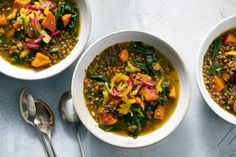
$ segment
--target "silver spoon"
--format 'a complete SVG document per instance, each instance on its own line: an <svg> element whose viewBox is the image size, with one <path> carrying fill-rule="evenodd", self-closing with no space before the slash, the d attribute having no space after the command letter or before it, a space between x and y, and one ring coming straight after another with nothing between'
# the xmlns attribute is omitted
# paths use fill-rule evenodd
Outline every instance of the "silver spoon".
<svg viewBox="0 0 236 157"><path fill-rule="evenodd" d="M53 129L55 126L55 119L54 114L47 103L46 103L41 100L33 100L35 101L36 111L36 117L34 121L34 122L38 127L40 131L47 135L49 145L50 145L52 152L54 157L56 157L56 154L52 144L52 133Z"/></svg>
<svg viewBox="0 0 236 157"><path fill-rule="evenodd" d="M81 157L85 157L85 155L82 144L79 131L79 125L80 121L78 116L77 115L73 105L71 92L67 91L69 92L65 92L61 97L59 105L60 105L60 111L62 119L67 123L75 128L77 135L79 143L80 153L81 153Z"/></svg>
<svg viewBox="0 0 236 157"><path fill-rule="evenodd" d="M36 115L36 108L33 97L32 96L28 90L27 88L24 88L21 93L19 102L20 106L20 113L24 121L33 126L36 130L40 138L42 144L43 144L45 152L46 152L47 157L51 157L50 152L47 146L46 142L37 125L34 124L34 122Z"/></svg>

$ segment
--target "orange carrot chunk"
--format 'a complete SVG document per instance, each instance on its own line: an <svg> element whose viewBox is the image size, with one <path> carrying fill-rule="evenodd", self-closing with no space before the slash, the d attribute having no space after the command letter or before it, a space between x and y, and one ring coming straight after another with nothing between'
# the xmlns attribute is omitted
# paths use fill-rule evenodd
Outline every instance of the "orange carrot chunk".
<svg viewBox="0 0 236 157"><path fill-rule="evenodd" d="M42 67L46 66L50 64L50 60L49 57L39 52L38 52L35 57L33 61L31 63L32 66L36 68Z"/></svg>
<svg viewBox="0 0 236 157"><path fill-rule="evenodd" d="M30 4L31 0L15 0L14 3L14 8L17 8L15 9L20 10L21 8L25 8L26 6Z"/></svg>
<svg viewBox="0 0 236 157"><path fill-rule="evenodd" d="M118 58L120 62L124 63L128 61L129 54L127 49L122 50L118 55Z"/></svg>
<svg viewBox="0 0 236 157"><path fill-rule="evenodd" d="M72 15L70 14L66 14L62 16L61 19L64 27L65 27L70 23Z"/></svg>
<svg viewBox="0 0 236 157"><path fill-rule="evenodd" d="M233 34L229 33L226 38L224 42L225 45L236 44L236 38Z"/></svg>
<svg viewBox="0 0 236 157"><path fill-rule="evenodd" d="M165 114L166 110L165 106L160 106L156 109L155 110L154 115L154 119L157 120L163 120L165 118Z"/></svg>
<svg viewBox="0 0 236 157"><path fill-rule="evenodd" d="M176 99L176 90L174 86L170 86L170 92L169 97L175 99Z"/></svg>
<svg viewBox="0 0 236 157"><path fill-rule="evenodd" d="M214 87L217 92L219 92L223 90L225 86L225 84L223 80L216 76L213 77L214 83Z"/></svg>
<svg viewBox="0 0 236 157"><path fill-rule="evenodd" d="M8 22L6 16L4 15L0 15L0 26L6 26Z"/></svg>
<svg viewBox="0 0 236 157"><path fill-rule="evenodd" d="M98 111L99 115L99 123L103 125L108 126L115 124L117 121L111 114L107 113L101 109Z"/></svg>
<svg viewBox="0 0 236 157"><path fill-rule="evenodd" d="M54 15L49 11L45 18L44 19L42 23L42 27L52 32L55 32L56 28L56 19Z"/></svg>

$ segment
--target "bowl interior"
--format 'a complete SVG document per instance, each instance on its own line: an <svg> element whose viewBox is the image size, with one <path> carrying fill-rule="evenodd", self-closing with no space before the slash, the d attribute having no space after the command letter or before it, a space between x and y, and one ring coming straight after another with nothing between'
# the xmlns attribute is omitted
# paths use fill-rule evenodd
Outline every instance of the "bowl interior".
<svg viewBox="0 0 236 157"><path fill-rule="evenodd" d="M203 68L202 70L204 56L206 53L211 43L219 36L226 31L236 27L236 16L232 16L222 21L212 28L206 36L203 41L200 47L199 51L198 60L197 58L196 74L198 86L202 95L207 103L214 112L220 116L220 117L233 124L236 124L236 117L223 109L212 99L205 86L203 78Z"/></svg>
<svg viewBox="0 0 236 157"><path fill-rule="evenodd" d="M40 71L35 71L30 69L26 69L20 68L11 64L3 59L4 58L0 57L0 67L2 67L0 70L3 73L9 76L20 79L29 80L34 80L46 78L53 76L59 73L71 65L78 57L82 51L88 39L90 33L91 21L91 17L90 8L88 3L87 0L80 0L76 2L78 3L78 5L80 8L80 16L81 20L80 20L82 25L80 27L79 41L78 42L70 54L64 59L59 63L48 68Z"/></svg>
<svg viewBox="0 0 236 157"><path fill-rule="evenodd" d="M160 39L156 37L149 34L143 32L129 31L124 31L122 32L118 32L107 36L99 40L89 47L79 60L75 70L72 82L72 95L75 107L78 114L83 124L96 136L102 140L108 143L116 146L130 148L134 148L146 146L157 142L167 136L176 128L183 118L186 111L188 107L190 96L190 84L185 67L182 61L174 49ZM145 43L153 46L157 49L164 53L164 55L168 57L173 64L177 71L180 81L180 95L176 109L173 114L167 122L159 129L145 136L141 136L136 139L129 137L120 136L115 134L106 132L99 128L98 125L92 117L86 107L83 94L83 80L85 77L85 71L96 55L103 51L106 48L117 43L124 42L126 41L141 41Z"/></svg>

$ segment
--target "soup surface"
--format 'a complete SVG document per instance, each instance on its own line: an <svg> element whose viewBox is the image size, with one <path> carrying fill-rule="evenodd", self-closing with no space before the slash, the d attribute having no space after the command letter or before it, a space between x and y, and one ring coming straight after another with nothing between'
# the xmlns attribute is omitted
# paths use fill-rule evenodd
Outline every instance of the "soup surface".
<svg viewBox="0 0 236 157"><path fill-rule="evenodd" d="M86 76L84 80L84 94L87 107L95 121L99 124L100 128L106 131L110 131L122 135L128 135L134 138L151 132L162 126L169 118L175 109L178 100L179 92L179 82L177 74L174 68L168 59L161 53L152 47L141 42L126 42L114 45L106 49L93 60L86 71Z"/></svg>
<svg viewBox="0 0 236 157"><path fill-rule="evenodd" d="M236 29L232 29L222 34L216 39L213 42L210 46L205 56L204 55L203 73L204 81L207 89L213 99L223 108L231 113L236 114Z"/></svg>
<svg viewBox="0 0 236 157"><path fill-rule="evenodd" d="M67 57L75 46L78 40L79 28L80 24L79 19L79 9L76 4L75 0L7 0L3 0L0 5L0 56L12 64L23 67L37 70L44 69L57 63Z"/></svg>

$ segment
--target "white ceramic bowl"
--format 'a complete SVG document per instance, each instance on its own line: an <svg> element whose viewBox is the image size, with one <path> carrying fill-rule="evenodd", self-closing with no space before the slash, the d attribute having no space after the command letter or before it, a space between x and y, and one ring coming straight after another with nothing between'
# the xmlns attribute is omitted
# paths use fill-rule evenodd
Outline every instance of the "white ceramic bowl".
<svg viewBox="0 0 236 157"><path fill-rule="evenodd" d="M236 117L223 109L212 99L205 86L203 78L203 71L202 66L203 68L203 62L204 56L206 53L209 47L214 40L224 32L236 27L236 16L232 16L223 20L214 26L208 33L205 37L199 49L196 67L196 73L197 83L200 91L205 100L211 109L218 115L225 120L231 123L236 125Z"/></svg>
<svg viewBox="0 0 236 157"><path fill-rule="evenodd" d="M144 32L136 31L120 31L122 32L117 32L104 37L97 41L89 47L81 57L78 62L75 70L72 81L72 95L75 108L80 119L87 129L100 139L112 145L119 146L117 147L134 148L147 146L157 142L168 136L180 123L184 117L189 105L191 89L190 88L190 83L185 66L183 62L175 50L162 40L150 34ZM165 54L173 64L178 74L180 81L180 95L176 109L172 115L166 123L159 129L149 134L142 136L140 136L136 139L129 137L120 136L110 132L106 132L99 128L97 124L90 114L86 106L83 94L83 81L85 77L85 71L94 58L105 49L117 43L124 42L127 41L141 41L149 45L153 46Z"/></svg>
<svg viewBox="0 0 236 157"><path fill-rule="evenodd" d="M0 58L0 72L1 72L11 77L19 79L28 80L35 80L47 78L55 75L61 72L71 65L79 56L86 44L90 33L91 23L91 13L89 4L87 0L77 0L80 9L81 25L79 37L79 41L78 42L70 54L63 60L59 63L41 71L36 71L29 69L23 69L13 65L6 61L1 57Z"/></svg>

